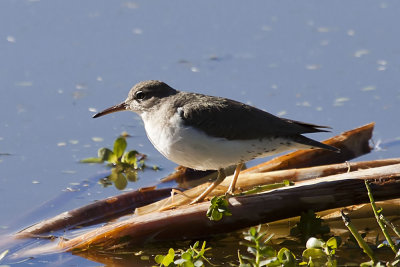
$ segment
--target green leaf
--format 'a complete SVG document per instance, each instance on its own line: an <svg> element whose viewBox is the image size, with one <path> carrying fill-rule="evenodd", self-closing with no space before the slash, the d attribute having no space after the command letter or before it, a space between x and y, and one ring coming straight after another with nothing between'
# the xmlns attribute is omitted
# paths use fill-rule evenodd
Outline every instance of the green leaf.
<svg viewBox="0 0 400 267"><path fill-rule="evenodd" d="M138 175L136 170L130 170L126 172L126 177L128 181L135 182L138 180Z"/></svg>
<svg viewBox="0 0 400 267"><path fill-rule="evenodd" d="M290 186L295 184L293 182L288 180L284 180L283 182L285 186Z"/></svg>
<svg viewBox="0 0 400 267"><path fill-rule="evenodd" d="M181 258L187 261L190 261L192 258L192 256L190 252L188 251L184 252L181 256Z"/></svg>
<svg viewBox="0 0 400 267"><path fill-rule="evenodd" d="M170 248L167 255L163 256L163 258L161 262L159 263L165 266L169 266L174 261L175 253L174 249Z"/></svg>
<svg viewBox="0 0 400 267"><path fill-rule="evenodd" d="M137 168L137 157L136 157L138 153L136 150L132 150L124 154L121 161L123 162L134 166L134 168Z"/></svg>
<svg viewBox="0 0 400 267"><path fill-rule="evenodd" d="M248 247L247 250L248 252L254 255L258 254L257 253L257 249L253 247Z"/></svg>
<svg viewBox="0 0 400 267"><path fill-rule="evenodd" d="M199 241L196 241L192 247L192 249L196 249L199 245ZM203 243L202 249L204 249L205 245L205 240Z"/></svg>
<svg viewBox="0 0 400 267"><path fill-rule="evenodd" d="M249 231L250 235L254 237L255 235L256 237L257 231L255 227L251 227Z"/></svg>
<svg viewBox="0 0 400 267"><path fill-rule="evenodd" d="M380 243L377 247L377 248L381 248L386 246L388 245L384 243Z"/></svg>
<svg viewBox="0 0 400 267"><path fill-rule="evenodd" d="M102 163L105 162L101 159L103 158L90 157L88 158L86 158L79 161L81 163Z"/></svg>
<svg viewBox="0 0 400 267"><path fill-rule="evenodd" d="M116 170L114 168L113 170L112 168L111 173L108 177L109 180L113 182L115 182L117 180L120 173Z"/></svg>
<svg viewBox="0 0 400 267"><path fill-rule="evenodd" d="M232 215L230 211L229 210L229 203L226 198L226 196L222 196L216 197L216 196L212 198L210 207L208 209L206 216L211 220L217 221L221 220L224 216L230 216Z"/></svg>
<svg viewBox="0 0 400 267"><path fill-rule="evenodd" d="M157 264L161 264L165 257L166 256L160 255L156 255L155 258L155 260Z"/></svg>
<svg viewBox="0 0 400 267"><path fill-rule="evenodd" d="M122 190L126 188L127 184L128 183L126 178L122 173L118 173L117 178L114 182L115 186L118 190Z"/></svg>
<svg viewBox="0 0 400 267"><path fill-rule="evenodd" d="M255 266L266 266L271 267L286 266L282 264L281 264L278 259L277 257L270 257L272 258L265 259L260 261L259 265L252 265Z"/></svg>
<svg viewBox="0 0 400 267"><path fill-rule="evenodd" d="M323 250L315 248L309 248L305 250L304 249L302 256L305 261L311 258L313 260L325 260L327 259L327 255L325 254Z"/></svg>
<svg viewBox="0 0 400 267"><path fill-rule="evenodd" d="M256 266L255 263L256 265L254 258L249 257L245 255L241 255L241 258L244 260L248 261L252 266Z"/></svg>
<svg viewBox="0 0 400 267"><path fill-rule="evenodd" d="M116 164L120 163L118 162L118 158L114 153L112 154L111 154L108 160L108 162L115 164Z"/></svg>
<svg viewBox="0 0 400 267"><path fill-rule="evenodd" d="M279 261L283 266L288 267L295 267L296 265L296 259L294 255L289 249L285 248L281 248L278 253L277 257Z"/></svg>
<svg viewBox="0 0 400 267"><path fill-rule="evenodd" d="M111 159L116 156L114 154L110 149L103 147L98 150L98 157L102 159L104 161L112 162Z"/></svg>
<svg viewBox="0 0 400 267"><path fill-rule="evenodd" d="M260 247L260 254L265 257L274 257L276 254L276 250L270 246L262 246L264 247Z"/></svg>
<svg viewBox="0 0 400 267"><path fill-rule="evenodd" d="M122 156L127 146L127 143L124 137L120 137L115 140L113 150L114 154L119 158Z"/></svg>
<svg viewBox="0 0 400 267"><path fill-rule="evenodd" d="M337 237L331 237L326 243L326 245L330 254L332 255L335 254L336 249L339 247L341 241L340 237L336 238Z"/></svg>
<svg viewBox="0 0 400 267"><path fill-rule="evenodd" d="M152 169L155 171L161 170L160 169L160 167L156 165L153 165Z"/></svg>
<svg viewBox="0 0 400 267"><path fill-rule="evenodd" d="M222 219L223 217L223 213L219 212L217 209L213 209L210 214L208 211L207 213L207 217L211 220L218 221Z"/></svg>
<svg viewBox="0 0 400 267"><path fill-rule="evenodd" d="M290 231L290 235L299 237L304 242L310 238L310 237L321 236L330 232L330 230L329 226L325 225L323 225L323 220L318 216L311 210L310 210L306 213L302 213L299 221L294 228L293 227Z"/></svg>
<svg viewBox="0 0 400 267"><path fill-rule="evenodd" d="M206 250L206 241L203 241L201 249L199 253L198 254L199 257L202 257L206 251L207 250L211 249L212 248L207 248ZM198 244L199 246L199 241L198 241L194 244L193 249L197 248Z"/></svg>
<svg viewBox="0 0 400 267"><path fill-rule="evenodd" d="M274 235L273 233L269 235L263 242L264 244L269 242L272 238ZM263 235L264 236L266 233Z"/></svg>

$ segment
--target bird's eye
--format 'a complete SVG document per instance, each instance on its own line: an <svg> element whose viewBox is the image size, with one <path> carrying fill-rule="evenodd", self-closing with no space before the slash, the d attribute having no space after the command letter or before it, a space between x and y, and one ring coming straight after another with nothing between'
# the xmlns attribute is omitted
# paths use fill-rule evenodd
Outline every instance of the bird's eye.
<svg viewBox="0 0 400 267"><path fill-rule="evenodd" d="M142 91L137 91L135 94L135 98L139 100L141 100L145 98L145 93Z"/></svg>

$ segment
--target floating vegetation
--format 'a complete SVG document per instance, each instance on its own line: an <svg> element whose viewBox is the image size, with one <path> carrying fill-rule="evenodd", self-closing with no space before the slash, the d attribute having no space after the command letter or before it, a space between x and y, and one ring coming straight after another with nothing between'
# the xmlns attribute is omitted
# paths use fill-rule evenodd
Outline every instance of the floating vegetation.
<svg viewBox="0 0 400 267"><path fill-rule="evenodd" d="M229 210L229 204L227 198L228 197L224 195L222 196L215 196L211 199L211 203L206 214L206 215L209 219L213 221L217 221L221 220L224 216L231 216L232 214Z"/></svg>
<svg viewBox="0 0 400 267"><path fill-rule="evenodd" d="M185 251L180 249L176 251L172 248L169 249L168 254L164 255L157 255L155 258L156 263L160 266L194 266L198 267L205 266L205 263L211 264L204 256L207 251L212 248L206 248L206 242L204 241L200 250L198 250L199 244L198 240L195 244ZM179 257L176 260L175 257Z"/></svg>
<svg viewBox="0 0 400 267"><path fill-rule="evenodd" d="M283 247L276 249L276 245L272 244L273 233L269 234L261 231L261 224L257 227L252 227L247 231L243 233L245 241L241 241L240 245L247 247L247 253L238 252L238 258L239 264L230 263L231 266L248 267L273 266L340 266L338 262L341 258L337 254L338 250L346 251L347 248L353 247L352 243L355 242L370 259L370 261L361 263L361 267L399 266L400 262L400 248L395 243L387 232L388 227L400 238L400 232L396 227L384 217L382 208L378 208L375 203L370 186L368 181L365 181L371 206L377 221L386 240L372 249L364 239L365 235L360 234L349 218L342 210L341 214L345 225L351 233L351 237L346 244L342 244L342 239L337 236L332 236L330 229L319 216L318 216L311 210L306 213L302 213L299 221L290 231L291 235L296 237L294 244L302 244L303 248L301 254L292 252L289 248ZM227 196L222 197L214 197L211 201L211 205L207 215L212 220L220 220L223 215L230 215L228 208ZM193 262L187 262L186 265L178 265L177 261L173 261L175 256L174 249L171 248L166 256L157 256L155 261L163 266L203 266L203 264L193 265ZM394 257L393 261L382 261L375 255L378 249L382 249L383 247L387 247L394 252ZM289 243L293 249L297 250L293 244Z"/></svg>
<svg viewBox="0 0 400 267"><path fill-rule="evenodd" d="M257 227L252 227L243 233L245 241L241 241L239 244L246 247L246 252L238 251L238 263L230 262L230 266L249 267L274 266L285 266L289 267L302 266L330 266L332 267L345 265L358 266L353 262L348 262L349 259L342 259L338 252L339 251L345 252L348 248L354 248L353 239L358 245L371 260L360 264L361 267L399 266L400 262L400 252L399 248L389 242L380 244L372 249L364 239L365 235L359 234L349 217L342 212L342 217L346 226L352 234L351 238L343 245L342 240L339 236L332 236L332 233L323 220L312 211L302 214L298 223L291 229L290 233L299 233L293 241L286 243L291 248L281 247L273 243L274 234L261 230L261 224ZM204 263L197 265L193 265L194 261L189 261L184 264L177 264L184 261L173 260L176 256L182 254L176 254L174 249L170 248L168 254L164 256L158 255L155 259L160 266L203 266ZM375 254L379 248L380 249L385 246L393 250L395 256L392 262L379 260ZM385 224L390 226L394 232L399 232L391 223L384 220ZM372 206L376 205L375 204L369 189L368 190ZM223 201L222 197L213 201ZM382 209L375 209L380 213ZM314 235L305 239L305 236ZM194 246L198 246L198 241ZM355 256L352 251L351 255ZM338 263L341 259L342 263Z"/></svg>
<svg viewBox="0 0 400 267"><path fill-rule="evenodd" d="M387 227L390 227L399 238L399 231L397 227L396 227L384 217L382 208L377 208L370 186L369 181L365 180L365 184L367 189L368 195L375 218L387 242L383 242L376 247L378 249L384 247L388 247L392 250L394 254L394 258L393 262L383 262L378 259L375 254L371 247L366 242L363 237L358 231L351 221L350 217L344 213L342 209L341 215L345 225L348 229L359 246L363 251L371 260L368 262L361 263L360 266L364 267L371 266L377 267L380 266L400 266L400 249L398 244L396 247L395 243L390 236L387 230Z"/></svg>
<svg viewBox="0 0 400 267"><path fill-rule="evenodd" d="M228 195L222 195L220 196L215 196L211 199L210 203L211 203L206 214L209 219L213 221L217 221L221 220L225 216L231 216L232 214L229 209ZM287 180L278 183L256 186L251 189L238 194L233 196L249 195L263 192L286 186L294 185L295 184Z"/></svg>
<svg viewBox="0 0 400 267"><path fill-rule="evenodd" d="M291 229L290 234L298 238L304 242L312 237L319 236L322 238L326 237L326 235L330 233L330 229L328 225L324 224L322 219L318 216L310 209L307 213L302 213L300 217L300 221Z"/></svg>
<svg viewBox="0 0 400 267"><path fill-rule="evenodd" d="M317 167L310 163L314 157L325 164L332 163L332 156L323 159L320 154L310 155L313 151L300 151L274 159L243 172L249 179L238 187L244 191L238 194L213 198L209 212L215 220L211 222L205 217L209 204L205 203L166 209L164 202L156 203L159 210L146 211L102 226L69 239L63 237L55 248L44 248L44 251L87 251L91 260L102 262L111 257L131 265L133 257L147 262L159 254L153 263L162 266L200 266L218 264L230 266L394 266L400 266L399 245L400 232L394 224L398 218L398 201L400 189L400 158L324 165ZM157 193L154 189L134 192L135 200L125 194L105 199L101 205L97 202L55 217L18 232L17 238L35 237L49 231L48 225L53 224L50 231L83 224L79 214L92 221L92 214L104 214L103 222L118 218L123 214L106 214L103 207L114 212L120 207L118 203L125 203L122 197L131 201L123 205L130 215L134 208L132 204L144 194ZM107 163L113 170L110 176L118 179L125 163L133 169L139 170L141 158L139 153L135 151L136 165L129 161L129 152L125 152L126 140L116 140L113 150L103 148L99 150L99 156L82 162ZM370 152L369 142L373 124L361 128L352 130L330 140L328 145L340 140L339 147L353 157L358 154L353 151ZM160 250L160 242L181 239L197 241L199 237L208 238L216 235L216 240L208 239L208 249L201 240L189 248L181 243L177 243L170 249L163 244ZM233 231L260 224L269 229L263 233L260 227L247 228L242 245L246 247L237 253L239 246L235 231L233 237L226 234ZM151 242L158 244L137 254L131 249ZM284 162L296 169L280 170L276 166ZM350 216L354 216L354 225L363 228L360 234L350 220ZM37 248L25 251L26 255L36 255ZM343 208L353 211L350 215L339 214ZM223 194L228 183L221 185L218 195ZM193 188L184 192L189 196L194 196L197 191L189 192ZM162 198L170 194L170 189L164 189ZM350 159L335 157L335 163ZM379 205L385 209L386 219ZM275 188L272 192L257 194ZM176 207L177 200L178 194L173 200ZM227 245L235 251L225 250ZM390 232L385 237L380 232ZM298 215L297 224L292 221ZM40 232L35 231L41 223ZM343 224L340 215L345 219ZM376 219L382 222L375 224ZM373 213L368 203L372 205ZM230 217L223 218L231 213Z"/></svg>
<svg viewBox="0 0 400 267"><path fill-rule="evenodd" d="M111 174L108 176L100 180L100 183L105 187L109 186L113 184L117 189L122 190L126 188L128 181L132 182L136 182L138 179L138 171L142 171L147 167L145 163L146 155L139 152L135 150L132 150L125 152L127 146L126 137L122 136L117 138L114 142L113 150L103 147L98 150L98 157L93 157L84 159L79 162L84 163L103 163L107 162L107 164L111 169ZM154 170L158 170L158 166L153 166L152 169Z"/></svg>
<svg viewBox="0 0 400 267"><path fill-rule="evenodd" d="M244 238L246 241L239 243L242 245L246 246L249 256L241 254L238 250L238 256L241 267L246 267L273 266L296 266L296 257L291 251L286 248L282 248L277 252L272 246L268 245L274 234L271 234L266 237L267 232L261 232L261 225L256 228L252 226L247 232L243 232Z"/></svg>

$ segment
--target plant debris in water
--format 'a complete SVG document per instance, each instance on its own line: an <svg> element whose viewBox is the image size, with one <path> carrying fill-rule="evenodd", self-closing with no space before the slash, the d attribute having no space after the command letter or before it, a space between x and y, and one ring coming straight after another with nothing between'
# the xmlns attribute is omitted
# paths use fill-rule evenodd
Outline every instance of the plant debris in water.
<svg viewBox="0 0 400 267"><path fill-rule="evenodd" d="M272 246L268 245L274 234L270 234L266 237L267 232L261 232L261 225L256 228L252 226L248 231L243 233L245 241L239 243L247 247L247 251L249 255L244 255L238 252L238 256L240 264L239 267L247 267L272 266L296 266L296 257L291 251L286 248L282 248L277 252Z"/></svg>
<svg viewBox="0 0 400 267"><path fill-rule="evenodd" d="M101 163L107 162L107 164L111 169L111 174L103 179L100 180L100 183L105 187L113 184L117 189L122 190L126 188L128 181L132 182L136 182L138 178L138 171L141 171L148 167L145 165L146 155L138 152L137 150L132 150L125 152L127 145L125 136L119 136L114 142L113 150L103 147L98 150L98 157L93 157L84 159L79 162L84 163ZM156 166L153 166L152 169L156 170L160 169Z"/></svg>
<svg viewBox="0 0 400 267"><path fill-rule="evenodd" d="M226 195L221 195L223 196L215 196L211 199L210 203L211 203L206 214L206 215L209 219L213 221L217 221L221 220L224 216L231 216L232 214L229 209L229 203Z"/></svg>
<svg viewBox="0 0 400 267"><path fill-rule="evenodd" d="M225 216L231 216L232 214L229 209L229 203L228 201L229 195L223 195L221 196L215 196L211 199L210 203L211 203L209 207L206 215L210 220L217 221L221 220ZM247 191L232 196L238 196L254 194L263 192L271 190L282 187L289 186L293 185L295 183L285 180L284 181L277 183L270 184L257 186Z"/></svg>
<svg viewBox="0 0 400 267"><path fill-rule="evenodd" d="M342 244L341 238L336 236L331 236L330 228L325 224L323 220L312 211L302 214L299 221L291 230L291 235L295 236L299 243L295 242L297 244L302 244L303 249L301 253L294 253L290 249L283 247L276 249L276 245L272 244L272 240L273 234L268 234L261 231L261 226L256 227L252 227L247 231L243 233L245 241L239 243L247 248L247 252L242 252L238 251L238 264L230 263L230 266L249 267L272 266L328 266L333 267L340 266L338 262L340 258L337 253L339 249L344 252L353 246L354 239L364 253L368 255L371 260L367 262L363 262L358 266L367 267L400 266L400 249L398 243L388 241L382 245L375 245L372 250L364 239L365 235L359 234L357 230L351 222L350 218L342 212L342 216L345 224L352 235L350 239L344 244ZM171 247L167 255L157 255L155 261L161 266L204 266L204 261L199 262L193 255L201 255L200 258L206 260L205 252L211 248L205 249L205 241L200 252L194 249L200 244L196 242L195 246L186 251L187 255L183 256L183 251L179 249L176 253ZM230 214L228 208L228 202L226 196L214 197L211 201L212 203L208 212L208 216L213 220L220 220L222 216ZM383 216L383 210L376 207L368 181L366 185L372 208L374 211L377 221L384 233L386 226L392 228L393 232L397 234L399 230ZM376 253L383 249L394 251L394 256L392 261L382 261L377 258ZM355 260L362 255L350 255ZM350 262L350 266L357 266L356 262ZM176 260L177 255L182 257ZM382 223L378 222L382 219ZM208 260L207 263L211 264Z"/></svg>
<svg viewBox="0 0 400 267"><path fill-rule="evenodd" d="M185 266L183 267L190 266L194 266L198 267L205 266L205 263L211 264L204 256L207 251L212 248L206 248L206 242L204 241L199 251L199 244L198 240L195 244L185 251L183 250L178 250L176 251L171 247L166 255L157 255L155 258L156 263L160 266Z"/></svg>
<svg viewBox="0 0 400 267"><path fill-rule="evenodd" d="M324 224L322 219L318 216L311 210L306 213L302 213L300 217L300 221L296 224L294 228L291 229L290 234L298 238L304 242L308 240L310 237L319 236L323 238L330 233L330 229L328 225Z"/></svg>

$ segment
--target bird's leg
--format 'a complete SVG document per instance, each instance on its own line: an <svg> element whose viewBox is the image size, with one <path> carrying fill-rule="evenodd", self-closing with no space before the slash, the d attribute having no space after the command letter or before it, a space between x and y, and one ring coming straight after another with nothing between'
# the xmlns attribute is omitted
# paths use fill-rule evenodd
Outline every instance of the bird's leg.
<svg viewBox="0 0 400 267"><path fill-rule="evenodd" d="M191 199L191 197L187 195L183 192L177 189L173 189L175 188L171 189L171 195L170 200L171 198L171 204L172 204L174 199L174 195L177 194L182 195L182 196L187 198L190 199Z"/></svg>
<svg viewBox="0 0 400 267"><path fill-rule="evenodd" d="M235 187L238 177L243 165L243 163L239 163L236 167L233 178L229 187L226 193L228 195L232 195L234 193Z"/></svg>
<svg viewBox="0 0 400 267"><path fill-rule="evenodd" d="M163 211L172 208L174 203L174 195L177 194L181 195L186 198L188 199L192 199L193 198L187 195L183 192L177 189L173 189L175 188L171 189L171 195L163 204L158 210L159 211Z"/></svg>
<svg viewBox="0 0 400 267"><path fill-rule="evenodd" d="M216 180L210 184L206 190L200 195L189 204L192 204L198 203L200 202L211 192L227 177L223 168L222 168L218 170L218 175Z"/></svg>

